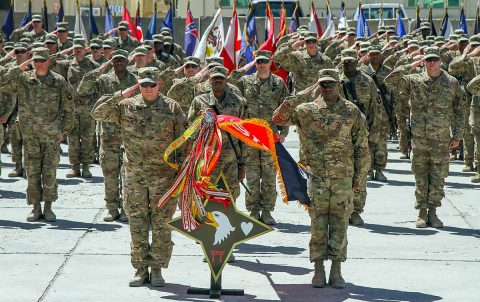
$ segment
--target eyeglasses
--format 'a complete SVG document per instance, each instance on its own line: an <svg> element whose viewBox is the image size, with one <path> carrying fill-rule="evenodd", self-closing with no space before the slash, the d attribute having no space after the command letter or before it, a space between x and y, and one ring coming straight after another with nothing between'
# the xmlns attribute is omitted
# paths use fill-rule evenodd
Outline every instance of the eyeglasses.
<svg viewBox="0 0 480 302"><path fill-rule="evenodd" d="M337 82L327 81L322 81L324 82L320 82L320 86L323 88L332 88L336 86L337 84Z"/></svg>
<svg viewBox="0 0 480 302"><path fill-rule="evenodd" d="M15 50L15 54L24 54L28 51L27 50L23 49L18 49L20 50Z"/></svg>
<svg viewBox="0 0 480 302"><path fill-rule="evenodd" d="M425 59L426 62L436 62L440 61L440 58L434 57L429 58Z"/></svg>
<svg viewBox="0 0 480 302"><path fill-rule="evenodd" d="M44 63L48 60L46 59L34 59L34 61L33 59L34 63Z"/></svg>
<svg viewBox="0 0 480 302"><path fill-rule="evenodd" d="M91 46L90 49L93 50L100 50L101 48L102 47L95 46Z"/></svg>
<svg viewBox="0 0 480 302"><path fill-rule="evenodd" d="M128 30L124 28L120 28L117 30L122 31L126 31Z"/></svg>
<svg viewBox="0 0 480 302"><path fill-rule="evenodd" d="M157 83L145 82L146 83L142 83L139 85L143 88L153 88L157 86Z"/></svg>
<svg viewBox="0 0 480 302"><path fill-rule="evenodd" d="M268 64L270 61L271 60L265 59L259 59L255 62L258 64Z"/></svg>
<svg viewBox="0 0 480 302"><path fill-rule="evenodd" d="M185 65L185 68L188 69L194 69L198 67L197 65L192 64L189 64Z"/></svg>
<svg viewBox="0 0 480 302"><path fill-rule="evenodd" d="M306 40L305 43L308 44L316 44L317 42L317 40Z"/></svg>

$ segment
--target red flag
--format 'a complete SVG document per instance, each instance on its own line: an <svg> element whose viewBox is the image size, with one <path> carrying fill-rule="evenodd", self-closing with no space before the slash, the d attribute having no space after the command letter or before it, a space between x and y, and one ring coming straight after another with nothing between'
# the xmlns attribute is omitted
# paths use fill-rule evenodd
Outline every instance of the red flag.
<svg viewBox="0 0 480 302"><path fill-rule="evenodd" d="M136 25L133 24L132 19L128 10L126 3L126 1L124 0L123 4L123 12L122 21L124 21L128 22L129 26L129 30L131 31L133 37L137 39L138 41L137 34L137 30Z"/></svg>
<svg viewBox="0 0 480 302"><path fill-rule="evenodd" d="M312 0L311 5L310 19L309 26L309 31L311 32L315 32L317 33L317 37L322 37L323 33L323 31L318 17L315 9L313 1Z"/></svg>
<svg viewBox="0 0 480 302"><path fill-rule="evenodd" d="M266 41L259 47L259 50L268 50L274 53L276 49L275 43L274 26L274 17L270 7L270 3L266 2L266 16L268 21L266 25L266 29L268 30L268 33Z"/></svg>
<svg viewBox="0 0 480 302"><path fill-rule="evenodd" d="M286 20L286 12L283 1L281 5L280 20L280 24L279 33L276 39L276 41L277 41L287 33Z"/></svg>
<svg viewBox="0 0 480 302"><path fill-rule="evenodd" d="M236 8L236 4L234 6L229 28L226 36L224 45L220 54L220 55L224 60L224 65L229 71L236 70L238 65L239 54L241 49L241 44L242 40L240 30Z"/></svg>
<svg viewBox="0 0 480 302"><path fill-rule="evenodd" d="M140 1L138 1L137 4L136 14L135 21L135 27L136 31L134 36L139 42L142 41L143 41L143 33L141 25L140 12Z"/></svg>

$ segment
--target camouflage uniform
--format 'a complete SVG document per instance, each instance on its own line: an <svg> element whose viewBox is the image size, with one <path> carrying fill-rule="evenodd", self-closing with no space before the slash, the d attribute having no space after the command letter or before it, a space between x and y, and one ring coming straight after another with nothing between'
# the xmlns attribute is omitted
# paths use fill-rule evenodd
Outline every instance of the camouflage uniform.
<svg viewBox="0 0 480 302"><path fill-rule="evenodd" d="M42 29L39 33L35 33L34 31L29 28L25 29L21 28L17 28L12 32L11 39L12 41L16 42L20 41L23 38L28 38L33 42L37 41L40 42L44 42L48 33L44 30ZM41 15L36 15L32 16L32 21L42 21L42 19Z"/></svg>
<svg viewBox="0 0 480 302"><path fill-rule="evenodd" d="M467 90L475 96L472 99L470 110L470 117L469 122L474 137L475 143L475 163L477 170L476 175L472 178L472 182L479 183L480 181L480 75L477 75L467 86Z"/></svg>
<svg viewBox="0 0 480 302"><path fill-rule="evenodd" d="M134 268L141 269L149 266L154 267L168 267L173 247L171 239L171 230L164 224L171 219L177 206L172 200L160 209L156 203L167 191L174 180L176 173L163 161L163 154L170 143L181 135L186 125L186 119L178 103L161 95L153 104L147 103L141 94L128 98L122 97L120 90L112 96L105 96L97 102L91 114L94 118L103 122L117 124L121 129L125 151L124 161L125 169L125 181L124 188L125 194L124 207L129 218L131 238L131 261ZM140 69L140 83L144 77L142 73L151 68ZM149 243L149 228L152 228L152 244ZM153 69L152 73L159 71L157 69ZM152 79L153 75L147 75Z"/></svg>
<svg viewBox="0 0 480 302"><path fill-rule="evenodd" d="M126 51L130 53L139 45L138 41L134 38L128 34L125 40L122 40L120 34L117 38L113 38L117 41L117 49L121 49ZM128 22L124 21L118 23L118 29L124 29L128 30Z"/></svg>
<svg viewBox="0 0 480 302"><path fill-rule="evenodd" d="M195 96L195 85L200 81L196 77L192 77L188 78L184 77L185 78L175 79L173 81L173 86L168 90L167 95L168 97L173 99L179 103L181 107L184 112L188 112L191 104ZM184 64L189 65L194 65L199 66L200 62L198 58L188 57L184 59Z"/></svg>

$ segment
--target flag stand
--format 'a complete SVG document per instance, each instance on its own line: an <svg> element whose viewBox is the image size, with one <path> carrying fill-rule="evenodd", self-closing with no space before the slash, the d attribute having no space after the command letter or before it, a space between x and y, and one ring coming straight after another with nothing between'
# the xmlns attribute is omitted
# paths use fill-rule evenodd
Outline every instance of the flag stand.
<svg viewBox="0 0 480 302"><path fill-rule="evenodd" d="M187 294L196 295L209 295L209 298L219 298L223 295L232 296L244 296L244 289L222 289L222 273L219 276L216 282L211 274L210 284L210 288L196 288L192 287L187 289Z"/></svg>

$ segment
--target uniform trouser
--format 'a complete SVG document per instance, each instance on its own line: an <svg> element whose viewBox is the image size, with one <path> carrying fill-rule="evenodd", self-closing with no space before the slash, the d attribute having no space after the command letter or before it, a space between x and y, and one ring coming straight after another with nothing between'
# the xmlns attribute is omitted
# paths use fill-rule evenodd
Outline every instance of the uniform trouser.
<svg viewBox="0 0 480 302"><path fill-rule="evenodd" d="M378 143L374 144L369 142L369 148L371 159L371 166L370 171L374 170L378 171L379 170L384 170L387 164L388 152L387 148L389 132L381 133Z"/></svg>
<svg viewBox="0 0 480 302"><path fill-rule="evenodd" d="M24 159L28 185L27 190L27 204L33 204L41 201L50 202L54 202L57 198L57 190L56 173L60 157L59 144L52 138L46 138L24 137Z"/></svg>
<svg viewBox="0 0 480 302"><path fill-rule="evenodd" d="M106 203L106 208L109 210L113 210L121 208L120 201L120 175L122 163L121 154L121 149L120 144L103 142L103 140L100 146L99 157L100 163L104 177L104 186L105 194L104 199Z"/></svg>
<svg viewBox="0 0 480 302"><path fill-rule="evenodd" d="M251 193L246 195L245 199L246 201L246 207L248 211L258 210L259 211L265 210L270 211L274 210L277 195L276 190L276 173L274 164L270 154L264 151L251 149L250 152L251 152L246 165L247 170L246 174L247 180L247 185Z"/></svg>
<svg viewBox="0 0 480 302"><path fill-rule="evenodd" d="M22 164L22 156L23 158L22 152L23 142L22 135L20 130L19 125L17 122L13 122L9 124L8 129L8 134L10 139L11 149L12 162L19 164Z"/></svg>
<svg viewBox="0 0 480 302"><path fill-rule="evenodd" d="M225 176L226 182L232 196L233 201L237 201L236 200L240 194L240 185L238 181L238 164L236 160L234 161L227 161L229 162L221 161L219 162L213 172L212 172L210 181L215 184L217 180L221 173Z"/></svg>
<svg viewBox="0 0 480 302"><path fill-rule="evenodd" d="M474 146L475 144L471 126L470 127L469 121L470 111L466 109L465 116L465 125L463 141L464 155L464 159L465 165L472 165L474 161Z"/></svg>
<svg viewBox="0 0 480 302"><path fill-rule="evenodd" d="M413 149L412 166L412 172L415 177L416 187L415 192L416 200L415 209L419 209L431 207L440 207L444 195L444 185L445 179L448 175L449 167L449 158L448 147L434 146L439 148L425 149Z"/></svg>
<svg viewBox="0 0 480 302"><path fill-rule="evenodd" d="M323 260L345 261L347 256L347 229L353 205L352 178L348 178L326 179L321 181L316 178L310 177L308 181L308 193L312 203L309 209L309 213L311 220L311 224L312 236L309 244L310 250L310 261Z"/></svg>
<svg viewBox="0 0 480 302"><path fill-rule="evenodd" d="M3 131L0 131L1 132L0 135L0 141L4 142L3 141L3 137L4 135ZM0 176L1 174L2 166L1 155L0 158Z"/></svg>
<svg viewBox="0 0 480 302"><path fill-rule="evenodd" d="M92 164L95 155L94 150L93 143L95 132L95 122L91 116L89 110L85 110L81 109L81 111L75 113L75 118L74 127L68 134L68 140L69 160L72 165L81 164L87 165Z"/></svg>
<svg viewBox="0 0 480 302"><path fill-rule="evenodd" d="M364 211L365 203L366 205L367 189L367 180L366 176L362 177L358 180L359 184L358 191L355 192L353 198L354 208L353 212L360 214Z"/></svg>
<svg viewBox="0 0 480 302"><path fill-rule="evenodd" d="M129 219L129 225L131 237L131 262L134 268L155 267L167 268L172 254L173 247L173 243L171 239L171 229L164 224L172 218L176 208L176 199L171 199L161 208L157 207L158 201L169 188L174 179L174 174L167 176L161 173L145 176L144 170L133 171L127 167L125 174L124 195L124 208ZM152 229L152 239L150 244L149 237L149 230Z"/></svg>
<svg viewBox="0 0 480 302"><path fill-rule="evenodd" d="M477 172L480 172L480 127L472 127L472 134L474 138L475 146L474 157L475 165L477 168Z"/></svg>

